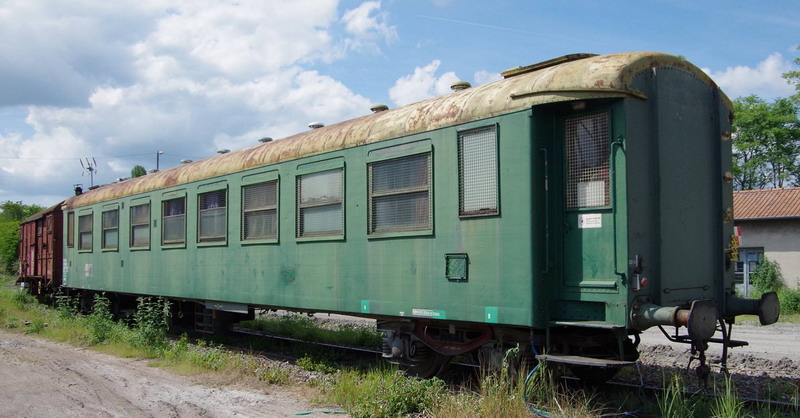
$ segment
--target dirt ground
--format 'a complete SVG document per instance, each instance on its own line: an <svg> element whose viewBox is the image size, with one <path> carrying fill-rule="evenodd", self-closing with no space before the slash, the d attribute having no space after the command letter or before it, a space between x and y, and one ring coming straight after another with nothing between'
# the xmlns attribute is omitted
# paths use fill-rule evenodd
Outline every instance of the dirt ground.
<svg viewBox="0 0 800 418"><path fill-rule="evenodd" d="M272 417L293 416L297 413L316 410L309 401L294 393L290 387L267 386L261 391L237 389L204 384L199 378L176 375L164 370L148 366L148 360L124 359L85 349L78 348L0 330L0 416L37 417L86 417L109 416L142 417L156 416L161 417L240 417ZM306 416L325 416L321 412Z"/></svg>

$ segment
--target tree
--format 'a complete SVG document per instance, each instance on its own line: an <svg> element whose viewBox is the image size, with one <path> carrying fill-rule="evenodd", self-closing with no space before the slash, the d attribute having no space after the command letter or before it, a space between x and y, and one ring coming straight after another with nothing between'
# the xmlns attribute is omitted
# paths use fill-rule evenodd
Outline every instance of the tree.
<svg viewBox="0 0 800 418"><path fill-rule="evenodd" d="M800 106L787 98L780 98L769 104L757 96L752 95L734 100L733 144L734 148L734 187L740 190L791 186L800 182L800 170L798 166L800 159L800 121L798 117Z"/></svg>
<svg viewBox="0 0 800 418"><path fill-rule="evenodd" d="M798 92L791 98L797 103L800 103L800 70L795 70L782 74L789 84L793 84ZM800 65L800 57L794 59L794 64ZM797 49L800 50L800 46L798 46Z"/></svg>
<svg viewBox="0 0 800 418"><path fill-rule="evenodd" d="M144 167L140 165L136 165L132 168L131 173L131 178L134 178L146 175L146 171Z"/></svg>
<svg viewBox="0 0 800 418"><path fill-rule="evenodd" d="M0 205L0 270L9 273L13 273L16 271L18 259L19 231L20 222L30 216L42 210L42 207L35 205L26 205L19 201L18 202L6 201Z"/></svg>

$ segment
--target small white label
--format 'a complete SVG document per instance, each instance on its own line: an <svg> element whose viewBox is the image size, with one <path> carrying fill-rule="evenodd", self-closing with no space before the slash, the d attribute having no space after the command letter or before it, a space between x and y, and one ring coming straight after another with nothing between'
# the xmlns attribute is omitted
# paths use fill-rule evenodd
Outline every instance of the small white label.
<svg viewBox="0 0 800 418"><path fill-rule="evenodd" d="M601 214L580 214L578 222L578 228L581 229L602 228L602 218Z"/></svg>
<svg viewBox="0 0 800 418"><path fill-rule="evenodd" d="M93 269L93 264L85 264L85 277L92 277Z"/></svg>

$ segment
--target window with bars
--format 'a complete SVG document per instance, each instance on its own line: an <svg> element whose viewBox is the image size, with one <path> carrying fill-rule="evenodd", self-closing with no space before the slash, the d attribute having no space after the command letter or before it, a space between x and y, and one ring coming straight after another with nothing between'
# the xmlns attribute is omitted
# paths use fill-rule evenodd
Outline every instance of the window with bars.
<svg viewBox="0 0 800 418"><path fill-rule="evenodd" d="M93 217L92 213L91 214L79 216L78 224L79 230L79 250L86 250L91 251L93 248Z"/></svg>
<svg viewBox="0 0 800 418"><path fill-rule="evenodd" d="M185 243L186 225L185 221L186 197L182 197L164 201L162 211L162 244L181 244Z"/></svg>
<svg viewBox="0 0 800 418"><path fill-rule="evenodd" d="M567 166L567 173L566 208L598 207L610 205L609 168L610 150L608 112L568 118L565 122L565 151Z"/></svg>
<svg viewBox="0 0 800 418"><path fill-rule="evenodd" d="M277 211L277 180L275 180L242 187L242 223L241 240L277 239L277 224L278 220Z"/></svg>
<svg viewBox="0 0 800 418"><path fill-rule="evenodd" d="M343 236L343 169L336 169L303 175L297 177L297 237L336 236Z"/></svg>
<svg viewBox="0 0 800 418"><path fill-rule="evenodd" d="M206 193L198 194L198 242L210 242L225 241L227 228L226 209L226 189Z"/></svg>
<svg viewBox="0 0 800 418"><path fill-rule="evenodd" d="M430 159L431 153L425 153L376 162L368 164L369 188L368 204L369 234L375 234L395 232L427 230L431 229L431 211L430 186L431 180Z"/></svg>
<svg viewBox="0 0 800 418"><path fill-rule="evenodd" d="M119 233L119 212L118 208L113 210L102 212L102 249L118 249Z"/></svg>
<svg viewBox="0 0 800 418"><path fill-rule="evenodd" d="M496 215L499 209L498 200L498 160L496 126L489 126L458 133L459 186L460 216Z"/></svg>
<svg viewBox="0 0 800 418"><path fill-rule="evenodd" d="M74 248L75 232L75 223L74 212L68 212L67 215L67 247Z"/></svg>
<svg viewBox="0 0 800 418"><path fill-rule="evenodd" d="M133 206L131 207L130 212L131 226L130 241L131 239L130 246L133 248L145 248L150 246L150 230L149 226L150 220L150 203Z"/></svg>

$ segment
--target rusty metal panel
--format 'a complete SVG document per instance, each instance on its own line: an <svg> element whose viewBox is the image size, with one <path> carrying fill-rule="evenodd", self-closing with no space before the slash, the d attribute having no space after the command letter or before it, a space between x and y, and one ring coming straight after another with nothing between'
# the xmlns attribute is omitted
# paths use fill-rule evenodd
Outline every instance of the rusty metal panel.
<svg viewBox="0 0 800 418"><path fill-rule="evenodd" d="M62 229L63 215L61 208L63 201L55 205L41 211L23 221L20 227L20 244L19 273L21 279L34 279L44 286L60 286L62 275L62 241L63 233Z"/></svg>
<svg viewBox="0 0 800 418"><path fill-rule="evenodd" d="M685 71L704 83L716 88L715 84L703 71L679 57L650 51L586 57L519 73L502 80L431 99L297 134L286 138L225 154L92 190L66 201L65 208L75 208L130 195L134 195L257 167L390 139L508 113L545 103L628 96L646 100L646 95L631 88L634 77L644 71L656 71L660 68L677 68ZM730 101L722 95L724 104L732 108Z"/></svg>

